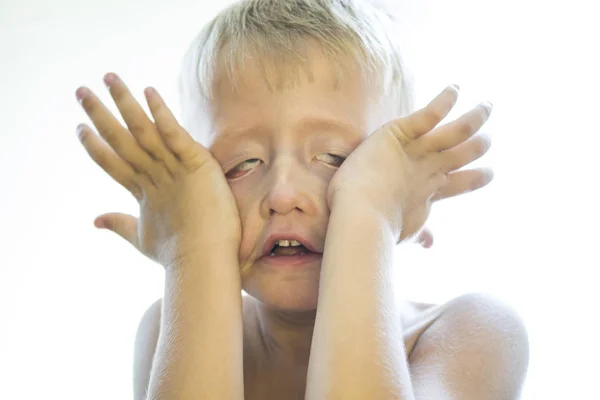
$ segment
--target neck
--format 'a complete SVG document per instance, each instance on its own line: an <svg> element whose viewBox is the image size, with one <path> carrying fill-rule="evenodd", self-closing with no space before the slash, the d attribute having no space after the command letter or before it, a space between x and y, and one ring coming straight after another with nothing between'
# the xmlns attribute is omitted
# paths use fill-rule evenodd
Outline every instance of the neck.
<svg viewBox="0 0 600 400"><path fill-rule="evenodd" d="M290 366L299 366L303 365L308 366L308 363L316 315L316 310L300 311L283 311L270 308L257 300L254 300L258 329L268 358L278 362L289 363Z"/></svg>

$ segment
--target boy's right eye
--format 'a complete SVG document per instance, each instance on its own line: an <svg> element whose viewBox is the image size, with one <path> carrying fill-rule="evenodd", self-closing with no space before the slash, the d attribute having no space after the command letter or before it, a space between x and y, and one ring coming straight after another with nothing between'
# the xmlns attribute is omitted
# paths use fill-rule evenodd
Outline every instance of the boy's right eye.
<svg viewBox="0 0 600 400"><path fill-rule="evenodd" d="M256 158L252 158L244 161L238 164L225 174L227 179L234 179L243 176L248 171L259 164L260 164L261 160Z"/></svg>

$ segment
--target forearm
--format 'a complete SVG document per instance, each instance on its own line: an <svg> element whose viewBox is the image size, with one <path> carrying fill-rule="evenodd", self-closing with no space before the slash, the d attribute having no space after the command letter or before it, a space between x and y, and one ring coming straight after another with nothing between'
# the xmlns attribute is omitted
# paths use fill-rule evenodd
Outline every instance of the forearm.
<svg viewBox="0 0 600 400"><path fill-rule="evenodd" d="M237 254L233 251L212 249L203 255L189 258L166 268L165 289L160 334L150 380L148 399L192 399L196 400L209 399L243 399L242 320L241 287Z"/></svg>
<svg viewBox="0 0 600 400"><path fill-rule="evenodd" d="M404 348L400 315L395 306L392 279L393 256L395 244L395 236L381 218L372 211L352 205L340 205L331 212L322 265L317 316L311 351L307 384L306 399L413 399L411 386Z"/></svg>

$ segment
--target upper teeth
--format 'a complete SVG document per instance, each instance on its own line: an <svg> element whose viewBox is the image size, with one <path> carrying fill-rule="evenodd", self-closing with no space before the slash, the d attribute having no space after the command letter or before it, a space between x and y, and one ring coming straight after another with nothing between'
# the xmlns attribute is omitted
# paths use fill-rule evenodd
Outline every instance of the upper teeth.
<svg viewBox="0 0 600 400"><path fill-rule="evenodd" d="M275 242L275 244L281 247L300 246L301 246L301 243L295 240L279 240Z"/></svg>

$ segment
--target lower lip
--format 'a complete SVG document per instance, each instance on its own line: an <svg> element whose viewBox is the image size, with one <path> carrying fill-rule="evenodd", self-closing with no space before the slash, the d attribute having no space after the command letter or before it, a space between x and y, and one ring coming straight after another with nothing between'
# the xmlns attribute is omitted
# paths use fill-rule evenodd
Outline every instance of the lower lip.
<svg viewBox="0 0 600 400"><path fill-rule="evenodd" d="M299 255L279 256L273 256L267 255L262 257L260 261L268 265L275 267L304 267L319 261L323 258L321 253L307 253Z"/></svg>

